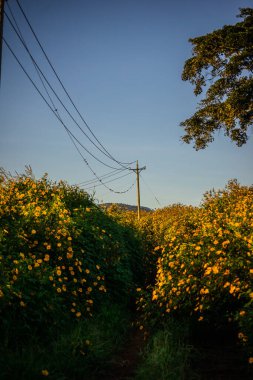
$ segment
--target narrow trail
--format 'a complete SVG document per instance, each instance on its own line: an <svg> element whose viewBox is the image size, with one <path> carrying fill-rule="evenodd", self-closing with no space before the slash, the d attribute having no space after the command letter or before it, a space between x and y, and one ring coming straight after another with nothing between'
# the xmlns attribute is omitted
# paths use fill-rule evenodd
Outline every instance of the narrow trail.
<svg viewBox="0 0 253 380"><path fill-rule="evenodd" d="M191 363L189 375L189 379L200 380L253 380L253 368L247 364L247 360L243 354L242 349L232 331L213 331L212 328L208 331L201 330L194 338L192 342L196 354ZM122 348L106 365L106 367L89 380L134 380L136 376L136 372L141 362L141 353L147 343L144 339L144 333L136 328L132 328L126 341Z"/></svg>
<svg viewBox="0 0 253 380"><path fill-rule="evenodd" d="M133 380L135 376L136 370L139 364L141 359L140 354L145 345L144 335L139 329L133 328L130 333L128 338L124 346L118 354L114 356L112 360L108 364L105 370L97 376L97 379L110 380Z"/></svg>

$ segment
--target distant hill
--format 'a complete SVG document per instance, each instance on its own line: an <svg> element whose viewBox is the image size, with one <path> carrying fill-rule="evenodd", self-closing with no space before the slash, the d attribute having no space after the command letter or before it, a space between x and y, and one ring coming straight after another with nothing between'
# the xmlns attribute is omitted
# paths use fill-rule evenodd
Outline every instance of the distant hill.
<svg viewBox="0 0 253 380"><path fill-rule="evenodd" d="M131 211L133 211L137 212L137 206L127 204L119 203L104 203L100 205L103 206L107 208L113 205L114 204L120 208L126 210ZM141 208L139 208L143 211L150 212L154 211L153 210L147 207L141 206Z"/></svg>

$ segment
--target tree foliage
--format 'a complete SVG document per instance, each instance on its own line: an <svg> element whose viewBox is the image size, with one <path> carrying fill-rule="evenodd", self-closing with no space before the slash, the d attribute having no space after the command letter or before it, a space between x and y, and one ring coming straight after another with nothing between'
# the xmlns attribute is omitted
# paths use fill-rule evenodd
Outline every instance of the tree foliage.
<svg viewBox="0 0 253 380"><path fill-rule="evenodd" d="M189 40L193 46L192 57L186 60L182 75L182 79L191 83L194 87L194 93L196 96L201 94L204 86L208 87L205 93L205 97L199 102L197 109L193 116L179 124L185 129L185 134L181 139L187 143L194 142L194 148L197 150L206 148L207 145L214 140L214 133L220 130L240 147L247 142L249 135L249 129L253 123L253 8L241 8L239 17L243 20L233 25L226 25L222 28L200 37L193 38Z"/></svg>

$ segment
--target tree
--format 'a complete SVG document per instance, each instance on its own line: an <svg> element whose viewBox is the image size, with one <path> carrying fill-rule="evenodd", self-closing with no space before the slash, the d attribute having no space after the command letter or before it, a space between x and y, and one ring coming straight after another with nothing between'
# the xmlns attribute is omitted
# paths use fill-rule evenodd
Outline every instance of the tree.
<svg viewBox="0 0 253 380"><path fill-rule="evenodd" d="M201 94L204 86L208 86L204 97L198 104L197 110L191 118L187 119L180 124L185 130L185 135L181 138L185 143L195 142L194 148L197 150L206 148L208 144L214 140L214 133L219 130L223 130L225 135L227 136L239 146L241 146L247 142L249 135L249 129L253 124L253 9L249 8L241 8L239 17L244 20L233 25L226 25L222 28L200 37L193 38L189 40L193 46L192 57L186 60L182 75L182 79L189 82L195 86L194 93L196 96Z"/></svg>

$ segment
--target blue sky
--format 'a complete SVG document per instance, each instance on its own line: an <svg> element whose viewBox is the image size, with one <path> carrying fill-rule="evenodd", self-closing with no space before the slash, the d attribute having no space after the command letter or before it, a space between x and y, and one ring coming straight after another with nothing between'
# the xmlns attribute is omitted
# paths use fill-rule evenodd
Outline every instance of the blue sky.
<svg viewBox="0 0 253 380"><path fill-rule="evenodd" d="M22 0L21 4L57 72L80 112L98 139L117 160L124 162L138 160L141 167L146 165L146 170L141 173L141 205L156 208L178 202L196 205L200 203L204 192L214 188L224 188L229 179L236 178L242 184L250 186L253 182L252 160L253 154L252 133L247 145L239 148L220 133L207 149L196 152L191 145L184 144L180 141L183 131L179 124L194 113L198 100L194 95L192 86L180 79L185 60L191 56L191 46L187 39L210 32L225 25L238 22L239 7L252 7L253 2L249 0L192 0L187 1L153 0L49 0L38 1ZM70 185L93 179L93 174L79 155L65 130L40 97L5 46L3 44L2 75L0 94L0 165L9 171L23 173L26 165L31 165L37 179L47 172L51 180L65 179ZM14 0L8 0L9 4L30 50L39 65L67 107L71 106L29 30ZM43 89L29 58L10 27L9 22L5 19L4 36L38 86ZM122 195L113 193L101 185L95 188L95 197L98 202L136 203L136 185L130 191ZM108 164L115 164L102 155L80 132L56 101L56 106L65 124L91 153ZM129 176L107 184L114 190L123 191L136 181L133 171ZM99 176L113 171L83 152L93 171Z"/></svg>

